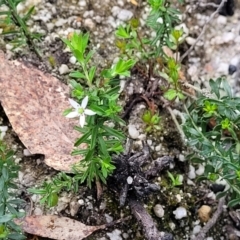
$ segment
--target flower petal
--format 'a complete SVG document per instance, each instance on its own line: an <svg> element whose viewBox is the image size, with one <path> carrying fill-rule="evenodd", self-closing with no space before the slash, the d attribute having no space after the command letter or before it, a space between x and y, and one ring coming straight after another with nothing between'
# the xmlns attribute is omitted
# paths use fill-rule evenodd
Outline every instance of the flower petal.
<svg viewBox="0 0 240 240"><path fill-rule="evenodd" d="M70 103L73 108L78 109L80 106L77 102L72 99L68 98L70 99L68 99Z"/></svg>
<svg viewBox="0 0 240 240"><path fill-rule="evenodd" d="M85 109L84 112L86 115L95 115L97 113L89 109Z"/></svg>
<svg viewBox="0 0 240 240"><path fill-rule="evenodd" d="M74 111L69 113L64 117L70 118L74 118L79 116L78 112L76 111Z"/></svg>
<svg viewBox="0 0 240 240"><path fill-rule="evenodd" d="M79 123L82 128L84 127L85 121L85 115L83 114L81 114L79 119Z"/></svg>
<svg viewBox="0 0 240 240"><path fill-rule="evenodd" d="M88 101L88 96L86 96L82 101L81 106L84 110L85 109L87 105Z"/></svg>

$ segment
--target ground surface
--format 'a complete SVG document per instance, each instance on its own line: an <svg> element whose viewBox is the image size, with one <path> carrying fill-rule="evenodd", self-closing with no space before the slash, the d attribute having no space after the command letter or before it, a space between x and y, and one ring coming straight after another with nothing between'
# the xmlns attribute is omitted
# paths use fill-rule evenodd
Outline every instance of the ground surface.
<svg viewBox="0 0 240 240"><path fill-rule="evenodd" d="M2 44L3 48L11 58L18 58L29 61L44 71L49 71L67 84L70 69L76 68L75 63L59 38L66 37L74 31L89 31L91 38L91 46L96 52L94 59L95 63L98 67L109 66L118 55L118 51L114 45L114 31L118 25L132 16L140 17L142 24L149 10L145 1L138 1L139 7L134 6L131 2L125 0L85 1L70 1L54 0L52 1L27 1L27 6L31 3L36 5L35 14L29 24L33 30L44 34L41 49L44 55L44 63L40 64L36 57L27 51L12 54L9 50L9 45ZM143 200L146 208L153 218L159 230L172 233L175 239L194 239L193 235L200 231L204 224L200 222L197 210L203 205L209 205L215 211L217 203L208 183L197 183L194 177L189 172L201 174L202 166L192 165L184 159L188 151L183 145L174 124L164 108L159 107L162 118L163 130L148 135L144 132L145 127L141 117L146 106L143 101L134 106L127 121L128 126L126 132L133 141L132 152L136 153L142 149L142 140L146 141L150 149L151 156L153 160L163 156L170 156L175 160L170 166L170 171L174 174L181 174L183 179L183 185L179 187L171 187L171 183L165 172L153 179L153 182L160 186L160 191ZM190 81L201 87L208 86L208 80L225 74L238 94L237 72L230 76L228 72L230 64L237 66L240 52L239 20L240 12L237 8L232 18L218 15L212 21L203 38L197 45L195 49L185 61L186 72ZM104 186L103 197L98 201L96 197L96 188L88 189L85 185L81 185L77 195L65 192L61 193L58 206L50 209L39 204L39 197L35 195L30 196L33 203L32 210L29 203L25 210L37 215L46 214L58 214L64 216L69 216L88 225L98 225L132 215L127 202L125 206L120 207L118 196L108 186ZM27 188L38 185L43 181L50 178L57 172L46 166L41 157L27 157L23 155L24 147L12 129L10 123L1 108L2 125L10 126L5 138L6 142L16 151L16 159L21 166L18 182L19 186L19 194L27 195ZM201 7L193 3L188 3L181 9L185 12L183 21L189 33L184 49L189 48L200 33L205 23L214 9ZM130 219L105 230L94 233L86 239L111 240L130 239L139 240L144 239L141 229L135 218L131 217ZM208 235L208 240L230 239L228 231L222 230L226 225L235 226L228 215L228 209L225 209L223 215ZM125 89L121 97L122 103L127 102L133 94L139 93L143 85L143 81L140 75L136 74L126 80ZM173 213L180 206L187 210L187 216L178 220ZM162 217L156 217L156 206L165 209ZM150 34L149 30L142 26L143 34ZM53 56L56 61L52 64L49 58ZM68 65L63 67L65 71L61 71L62 64ZM132 126L135 130L133 135L131 130ZM27 7L23 4L22 11Z"/></svg>

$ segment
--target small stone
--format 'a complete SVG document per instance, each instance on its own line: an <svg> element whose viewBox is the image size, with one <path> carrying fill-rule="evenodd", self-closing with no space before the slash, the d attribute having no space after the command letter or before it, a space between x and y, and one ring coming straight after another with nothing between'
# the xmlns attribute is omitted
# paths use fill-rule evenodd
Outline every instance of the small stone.
<svg viewBox="0 0 240 240"><path fill-rule="evenodd" d="M134 14L130 11L125 9L121 9L117 16L118 19L123 21L127 21L131 19L133 15Z"/></svg>
<svg viewBox="0 0 240 240"><path fill-rule="evenodd" d="M181 219L187 216L187 212L185 208L183 207L179 207L174 211L173 212L174 216L175 214L175 219Z"/></svg>
<svg viewBox="0 0 240 240"><path fill-rule="evenodd" d="M28 149L24 149L23 151L23 155L26 156L31 156L32 155L30 151Z"/></svg>
<svg viewBox="0 0 240 240"><path fill-rule="evenodd" d="M108 214L105 214L105 216L107 223L109 223L113 221L113 217Z"/></svg>
<svg viewBox="0 0 240 240"><path fill-rule="evenodd" d="M224 16L219 15L217 19L218 20L216 20L219 25L226 25L227 23L227 18Z"/></svg>
<svg viewBox="0 0 240 240"><path fill-rule="evenodd" d="M75 56L71 56L69 60L69 61L71 64L75 64L76 62L77 61Z"/></svg>
<svg viewBox="0 0 240 240"><path fill-rule="evenodd" d="M72 217L76 215L79 209L80 205L78 202L79 201L74 201L76 200L72 201L71 201L69 205L70 207L70 213Z"/></svg>
<svg viewBox="0 0 240 240"><path fill-rule="evenodd" d="M195 227L194 225L193 231L192 231L194 235L198 234L201 230L201 226L200 225L196 225Z"/></svg>
<svg viewBox="0 0 240 240"><path fill-rule="evenodd" d="M79 199L78 201L79 205L83 206L85 204L83 199Z"/></svg>
<svg viewBox="0 0 240 240"><path fill-rule="evenodd" d="M131 138L136 139L139 137L139 132L134 125L130 124L128 127L128 131Z"/></svg>
<svg viewBox="0 0 240 240"><path fill-rule="evenodd" d="M87 5L86 1L84 1L80 0L78 3L79 6L81 7L85 7Z"/></svg>
<svg viewBox="0 0 240 240"><path fill-rule="evenodd" d="M202 205L201 208L198 209L198 215L199 219L203 222L208 222L208 221L210 218L211 212L212 210L210 206L206 205Z"/></svg>
<svg viewBox="0 0 240 240"><path fill-rule="evenodd" d="M211 190L215 193L221 192L224 191L225 187L225 185L219 184L214 183L214 184L211 185Z"/></svg>
<svg viewBox="0 0 240 240"><path fill-rule="evenodd" d="M185 156L183 154L179 154L179 161L184 162L185 160Z"/></svg>
<svg viewBox="0 0 240 240"><path fill-rule="evenodd" d="M235 36L233 32L225 32L224 34L223 32L222 38L224 42L224 43L228 43L233 41L235 38Z"/></svg>
<svg viewBox="0 0 240 240"><path fill-rule="evenodd" d="M93 30L95 28L95 24L91 18L86 18L84 21L84 23L85 27L90 28L88 29Z"/></svg>
<svg viewBox="0 0 240 240"><path fill-rule="evenodd" d="M195 168L191 165L189 165L189 169L188 176L190 179L195 179L196 177Z"/></svg>
<svg viewBox="0 0 240 240"><path fill-rule="evenodd" d="M186 37L186 41L189 45L193 45L196 41L197 40L191 37Z"/></svg>
<svg viewBox="0 0 240 240"><path fill-rule="evenodd" d="M132 184L133 180L134 179L130 176L128 176L127 181L127 182L129 185Z"/></svg>
<svg viewBox="0 0 240 240"><path fill-rule="evenodd" d="M105 234L111 239L109 240L122 240L121 233L122 232L118 229L116 229L111 232Z"/></svg>
<svg viewBox="0 0 240 240"><path fill-rule="evenodd" d="M229 67L227 63L222 63L224 62L220 63L217 69L217 72L222 74L227 75L228 73L228 69Z"/></svg>
<svg viewBox="0 0 240 240"><path fill-rule="evenodd" d="M62 64L59 68L59 72L61 76L62 75L69 73L69 69L67 65L66 64Z"/></svg>
<svg viewBox="0 0 240 240"><path fill-rule="evenodd" d="M163 205L157 204L156 204L153 209L156 216L160 218L162 218L164 215L164 210L162 206Z"/></svg>
<svg viewBox="0 0 240 240"><path fill-rule="evenodd" d="M228 68L228 72L230 76L231 75L237 71L237 67L234 65L230 64Z"/></svg>
<svg viewBox="0 0 240 240"><path fill-rule="evenodd" d="M205 171L205 167L201 164L199 164L199 168L195 171L197 175L203 175L204 171Z"/></svg>

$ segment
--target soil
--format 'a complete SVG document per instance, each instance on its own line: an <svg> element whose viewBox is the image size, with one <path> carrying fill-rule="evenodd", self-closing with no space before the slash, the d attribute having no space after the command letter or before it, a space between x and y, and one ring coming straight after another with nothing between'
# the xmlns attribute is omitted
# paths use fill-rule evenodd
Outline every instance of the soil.
<svg viewBox="0 0 240 240"><path fill-rule="evenodd" d="M212 213L216 210L218 202L215 198L209 182L198 182L194 179L189 179L189 172L192 166L197 170L199 166L193 165L185 159L189 151L183 143L180 134L165 107L159 104L158 108L161 117L160 130L146 134L146 127L141 118L147 107L146 102L141 99L131 106L131 104L145 88L143 75L137 71L133 71L131 78L126 79L125 88L122 93L120 101L123 105L124 111L129 110L125 116L127 125L134 125L139 133L136 139L131 139L127 126L125 130L132 142L130 154L131 156L142 151L144 144L148 145L150 152L146 161L149 163L164 156L170 157L173 161L156 176L148 179L149 183L159 186L159 190L149 194L144 193L144 196L138 199L143 205L154 221L159 231L171 233L176 240L193 239L197 229L202 227L206 224L201 222L198 215L198 210L203 204L212 207ZM33 17L29 22L30 28L43 34L42 41L37 44L43 55L41 62L36 55L27 48L21 48L13 52L9 50L8 38L1 38L1 49L5 51L10 59L17 59L21 61L30 63L45 72L49 72L65 83L69 83L68 72L60 75L59 68L62 64L66 64L70 70L78 68L71 60L71 55L67 50L61 39L66 37L74 31L90 32L90 48L95 49L94 62L100 69L110 65L118 56L118 51L114 44L115 39L114 32L117 26L124 22L117 14L121 9L128 10L134 16L140 18L141 22L145 21L149 8L146 2L139 0L137 6L126 0L96 1L55 0L49 1L28 0L20 6L23 12L32 4L36 5ZM70 217L88 225L101 225L110 221L131 216L129 219L104 230L95 232L86 240L105 240L109 239L118 240L122 239L137 240L145 239L140 221L134 217L129 205L132 192L129 193L124 205L120 206L120 196L119 189L114 189L115 181L103 186L103 194L101 199L97 199L97 190L95 185L90 189L84 184L80 186L77 194L70 192L62 192L59 198L58 206L49 209L39 203L39 196L29 194L27 188L38 186L45 180L50 179L58 172L44 164L43 156L39 155L31 156L24 156L23 152L25 148L12 128L2 108L0 110L0 124L9 127L4 140L15 152L16 159L21 167L18 180L19 194L27 203L24 210L29 214L41 215L46 214L54 214ZM224 28L219 25L213 31L214 21L200 43L184 62L189 81L202 86L208 85L203 79L219 76L218 65L220 61L223 49L228 51L229 55L223 64L221 70L230 64L232 58L239 53L240 47L234 52L231 45L237 46L237 42L225 42L221 45L211 41L221 27L222 34L232 28L240 15L240 10L236 9L234 16L217 16L216 21L223 17L227 22ZM188 29L190 37L196 38L199 34L202 27L201 23L213 12L215 8L197 8L192 1L186 3L179 8L185 13L184 22ZM223 230L226 226L235 228L235 224L229 216L227 207L225 207L222 215L207 235L206 239L210 240L229 239L232 232ZM175 176L179 173L183 179L183 185L173 187L167 172L168 170ZM185 207L188 216L180 219L175 218L174 211L179 207ZM164 217L157 217L154 208L157 204L162 206L164 210ZM181 51L185 51L191 46L189 38L187 43L183 44ZM233 76L228 76L233 86L235 86L237 73ZM143 34L148 35L152 33L143 25L141 30ZM79 206L76 212L72 217L70 213L74 204ZM28 235L28 239L47 239L33 236ZM224 74L228 75L228 71L224 70ZM30 197L33 203L32 207L30 203ZM81 201L81 205L76 204Z"/></svg>

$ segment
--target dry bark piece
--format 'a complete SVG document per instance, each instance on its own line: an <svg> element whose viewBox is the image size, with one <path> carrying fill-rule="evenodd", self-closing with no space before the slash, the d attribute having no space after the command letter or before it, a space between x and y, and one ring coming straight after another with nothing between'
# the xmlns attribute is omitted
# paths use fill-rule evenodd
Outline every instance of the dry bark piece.
<svg viewBox="0 0 240 240"><path fill-rule="evenodd" d="M68 100L69 92L69 88L57 79L49 74L44 74L39 70L31 66L27 66L17 61L8 61L4 55L0 50L0 100L5 112L6 113L13 128L26 148L33 154L45 154L45 163L49 166L61 171L70 172L73 164L82 159L78 156L71 156L75 140L80 134L72 128L77 124L78 119L68 119L63 116L63 111L70 107ZM86 147L84 144L80 147Z"/></svg>
<svg viewBox="0 0 240 240"><path fill-rule="evenodd" d="M103 229L107 227L107 225L93 226L88 226L82 223L72 219L65 217L61 217L53 215L48 215L42 216L28 216L21 220L16 220L16 223L20 225L24 232L43 237L60 240L64 240L68 239L75 240L79 240L83 239L92 234L95 230Z"/></svg>

